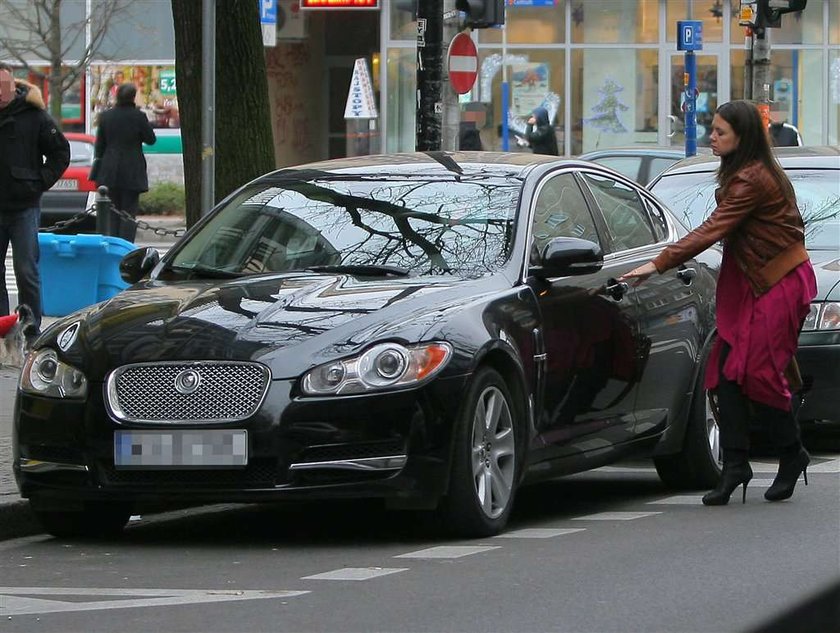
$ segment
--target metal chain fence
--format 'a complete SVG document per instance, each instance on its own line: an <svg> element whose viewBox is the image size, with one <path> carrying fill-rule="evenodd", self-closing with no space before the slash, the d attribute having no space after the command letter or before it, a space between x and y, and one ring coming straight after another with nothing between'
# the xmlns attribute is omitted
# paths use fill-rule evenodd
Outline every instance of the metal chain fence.
<svg viewBox="0 0 840 633"><path fill-rule="evenodd" d="M134 224L140 229L150 231L159 236L165 236L170 235L176 237L182 236L185 232L185 228L170 229L160 226L154 226L142 220L139 220L127 212L119 209L112 203L109 202L110 211L122 219ZM86 209L65 220L58 221L52 226L39 229L39 231L47 233L59 231L78 223L84 221L87 217L96 215L97 205L94 204Z"/></svg>

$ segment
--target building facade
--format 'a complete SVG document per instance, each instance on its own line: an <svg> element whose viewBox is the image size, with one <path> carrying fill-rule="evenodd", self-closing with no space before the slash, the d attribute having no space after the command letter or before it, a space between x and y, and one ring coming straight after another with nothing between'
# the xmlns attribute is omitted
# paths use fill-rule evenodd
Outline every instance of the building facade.
<svg viewBox="0 0 840 633"><path fill-rule="evenodd" d="M553 116L561 155L576 155L589 150L634 144L683 146L682 113L684 54L676 50L676 21L689 18L703 21L703 50L697 53L697 101L698 145L707 143L708 125L717 104L745 96L745 71L749 54L744 27L738 25L739 0L508 0L506 27L472 31L478 51L478 78L471 92L460 96L461 121L479 129L484 149L502 149L502 76L506 65L509 90L509 125L516 132L536 105L545 105ZM371 72L378 117L365 125L371 151L413 151L415 146L417 43L416 1L380 0L378 10L299 10L298 0L278 0L278 43L265 49L277 165L282 166L347 155L357 150L359 123L345 121L344 115L355 59L364 58ZM113 22L93 62L75 90L65 95L68 126L90 132L95 129L97 113L109 105L116 83L129 80L139 84L138 100L163 139L150 152L180 153L180 120L177 101L186 97L177 91L172 14L169 0L134 0L121 18ZM810 0L802 13L784 15L780 29L768 29L772 50L772 109L798 127L806 145L840 144L840 0ZM78 58L84 41L76 32L88 11L95 15L102 0L62 0L62 23L69 46L65 55L69 63ZM0 36L0 59L16 62L4 49ZM217 19L224 19L224 1L217 4ZM224 104L217 104L217 117L225 117ZM22 28L5 22L0 30Z"/></svg>

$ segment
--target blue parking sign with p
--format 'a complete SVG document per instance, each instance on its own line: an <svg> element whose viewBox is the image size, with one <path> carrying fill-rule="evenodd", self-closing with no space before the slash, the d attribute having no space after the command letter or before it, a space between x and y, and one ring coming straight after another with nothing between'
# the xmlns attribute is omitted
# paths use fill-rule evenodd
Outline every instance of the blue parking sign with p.
<svg viewBox="0 0 840 633"><path fill-rule="evenodd" d="M677 50L688 51L693 51L702 50L703 37L702 36L702 21L696 20L684 20L677 22Z"/></svg>
<svg viewBox="0 0 840 633"><path fill-rule="evenodd" d="M275 24L277 21L277 0L258 0L260 7L260 21L264 24Z"/></svg>

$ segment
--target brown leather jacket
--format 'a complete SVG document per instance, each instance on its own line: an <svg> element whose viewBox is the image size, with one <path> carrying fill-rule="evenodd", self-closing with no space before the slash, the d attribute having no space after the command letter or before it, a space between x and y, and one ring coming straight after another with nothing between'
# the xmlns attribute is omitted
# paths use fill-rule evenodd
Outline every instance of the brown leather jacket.
<svg viewBox="0 0 840 633"><path fill-rule="evenodd" d="M724 192L719 187L715 192L717 207L707 220L680 240L664 249L652 262L660 274L683 263L723 239L726 252L733 256L749 281L756 296L763 294L797 266L809 259L804 243L804 224L795 200L787 198L769 170L761 162L755 161L744 168L734 176Z"/></svg>

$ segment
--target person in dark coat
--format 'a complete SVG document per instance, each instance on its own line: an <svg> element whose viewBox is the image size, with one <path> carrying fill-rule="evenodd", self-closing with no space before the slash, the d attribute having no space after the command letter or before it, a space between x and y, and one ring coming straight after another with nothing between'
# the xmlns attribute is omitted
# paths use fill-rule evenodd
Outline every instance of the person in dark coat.
<svg viewBox="0 0 840 633"><path fill-rule="evenodd" d="M533 110L532 115L528 120L526 129L525 138L535 154L559 155L554 127L551 123L546 109L542 107L538 107Z"/></svg>
<svg viewBox="0 0 840 633"><path fill-rule="evenodd" d="M40 223L40 201L43 192L53 186L70 164L70 148L68 142L46 110L40 90L27 82L15 79L10 66L0 61L0 314L9 315L10 304L5 281L5 256L10 243L13 251L13 264L19 295L18 303L28 305L32 313L31 325L23 333L30 342L39 334L42 312L38 234Z"/></svg>
<svg viewBox="0 0 840 633"><path fill-rule="evenodd" d="M480 135L479 130L473 127L469 127L462 130L459 139L459 149L462 151L482 151L483 147Z"/></svg>
<svg viewBox="0 0 840 633"><path fill-rule="evenodd" d="M116 208L136 217L138 211L140 194L148 190L147 164L142 149L142 144L153 145L156 141L156 135L146 115L135 106L136 87L129 82L118 87L116 106L101 114L94 149L94 164L90 177L99 185L107 186L109 196ZM112 221L116 226L111 230L114 235L133 242L136 234L136 224L126 219L112 217Z"/></svg>

